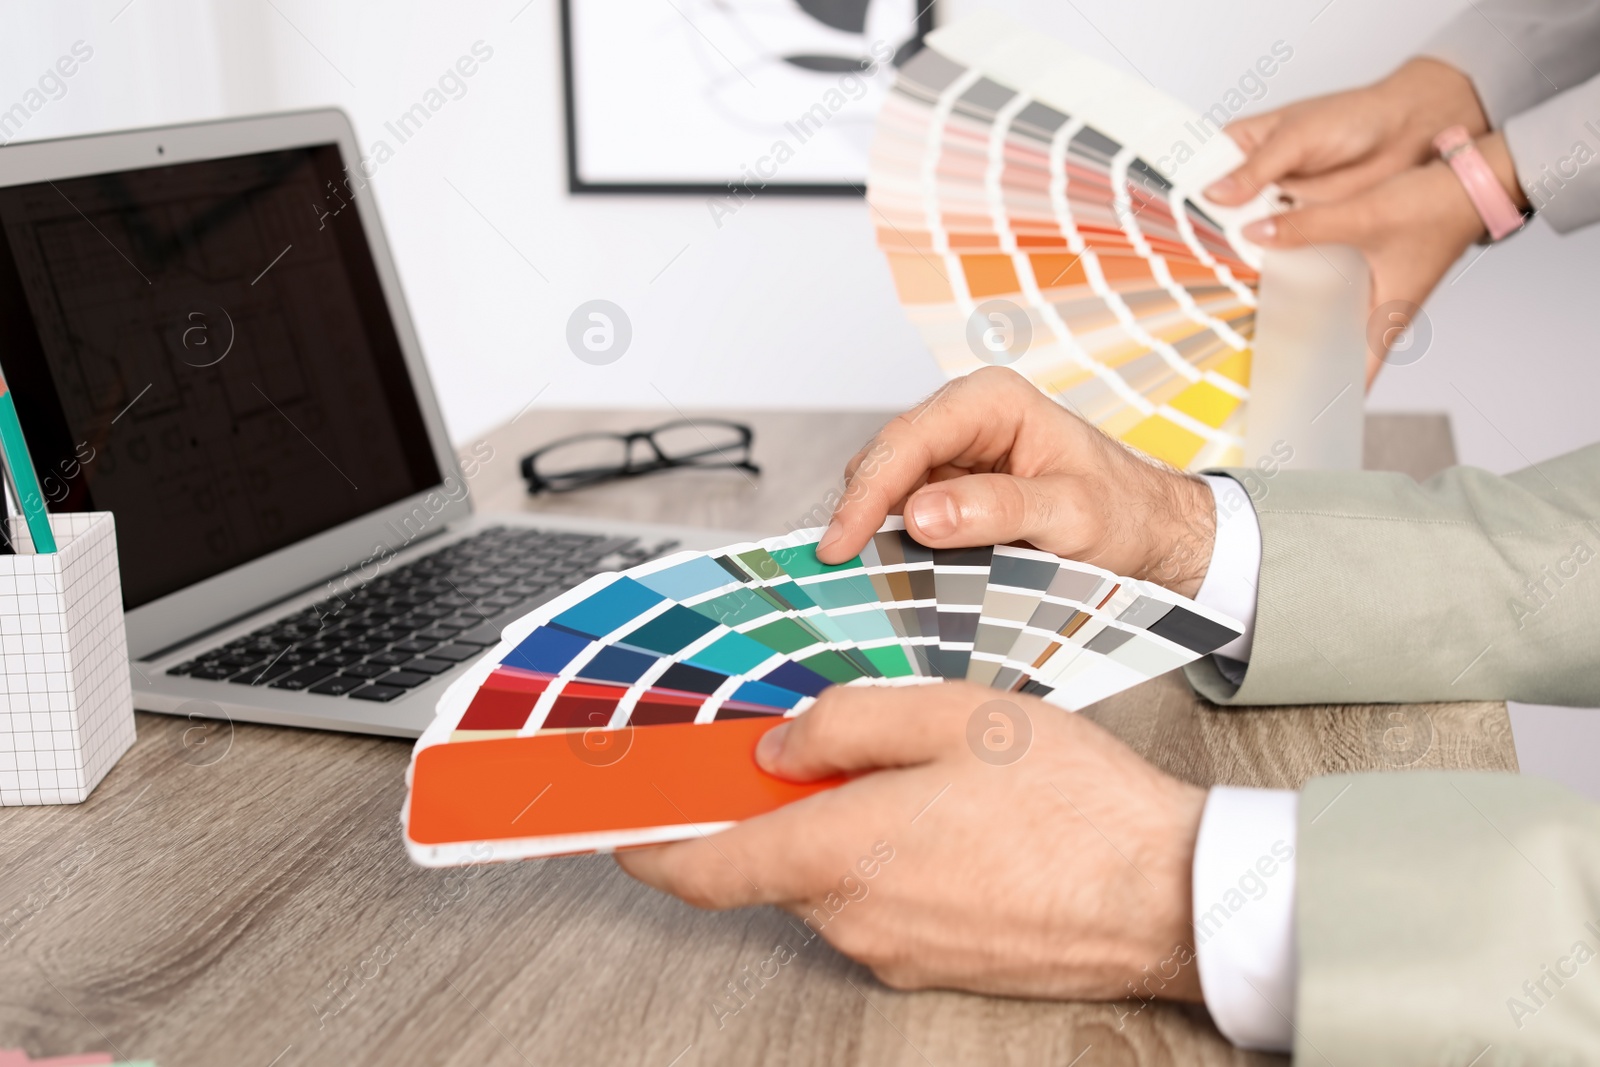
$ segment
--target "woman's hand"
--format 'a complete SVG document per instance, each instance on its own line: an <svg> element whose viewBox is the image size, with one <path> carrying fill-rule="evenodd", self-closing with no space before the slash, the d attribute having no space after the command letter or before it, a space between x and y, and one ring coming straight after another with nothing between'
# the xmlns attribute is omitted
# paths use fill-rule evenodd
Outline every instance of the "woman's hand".
<svg viewBox="0 0 1600 1067"><path fill-rule="evenodd" d="M1309 244L1344 244L1361 250L1372 273L1371 309L1377 310L1398 301L1400 306L1381 328L1369 331L1367 382L1371 386L1389 346L1451 266L1486 230L1460 181L1444 162L1438 161L1411 168L1348 200L1305 207L1254 223L1244 229L1244 236L1265 248L1294 248ZM1526 206L1502 135L1494 134L1479 140L1477 146L1518 204Z"/></svg>
<svg viewBox="0 0 1600 1067"><path fill-rule="evenodd" d="M1229 124L1225 129L1248 156L1244 165L1206 190L1205 197L1224 205L1241 204L1274 181L1297 204L1329 203L1355 196L1408 169L1423 163L1433 155L1432 139L1445 128L1460 124L1476 137L1487 132L1487 119L1468 78L1455 68L1436 60L1416 57L1375 85L1310 99Z"/></svg>

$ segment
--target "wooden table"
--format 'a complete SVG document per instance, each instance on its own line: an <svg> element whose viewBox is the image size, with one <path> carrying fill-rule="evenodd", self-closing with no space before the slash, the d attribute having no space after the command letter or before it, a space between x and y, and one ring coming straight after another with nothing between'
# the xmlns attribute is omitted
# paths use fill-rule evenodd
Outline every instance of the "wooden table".
<svg viewBox="0 0 1600 1067"><path fill-rule="evenodd" d="M858 1065L1268 1063L1279 1058L1234 1051L1198 1008L1025 1002L952 993L895 993L818 940L720 1026L713 1006L742 967L756 967L793 926L775 909L703 914L630 881L604 856L451 871L419 870L403 854L398 823L409 743L239 724L200 747L184 744L188 721L140 713L137 743L82 806L0 810L0 1047L21 1045L35 1056L102 1049L168 1066L413 1064ZM1491 703L1221 711L1202 705L1173 674L1086 711L1164 769L1194 782L1293 787L1316 773L1401 766L1516 769L1505 706ZM887 417L879 413L764 413L744 416L755 427L759 480L728 471L675 473L560 499L549 510L779 532L825 502L845 459ZM671 418L674 413L528 413L484 440L495 456L474 479L474 494L491 509L529 507L514 470L523 450L576 429L634 428ZM1435 416L1371 418L1368 465L1425 475L1453 460L1448 423Z"/></svg>

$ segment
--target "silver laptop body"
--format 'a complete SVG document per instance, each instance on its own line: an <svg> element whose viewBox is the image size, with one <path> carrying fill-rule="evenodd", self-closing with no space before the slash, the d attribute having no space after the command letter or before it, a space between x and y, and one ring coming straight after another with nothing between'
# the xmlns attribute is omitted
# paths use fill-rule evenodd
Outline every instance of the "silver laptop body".
<svg viewBox="0 0 1600 1067"><path fill-rule="evenodd" d="M430 722L439 694L509 622L595 571L637 563L671 547L713 548L732 536L713 531L525 514L485 517L472 513L470 474L450 447L348 117L330 109L17 144L0 148L0 361L15 394L52 510L111 510L116 516L136 707L152 712L414 737ZM528 559L535 578L504 580ZM346 660L319 681L323 660ZM401 671L409 684L384 686Z"/></svg>

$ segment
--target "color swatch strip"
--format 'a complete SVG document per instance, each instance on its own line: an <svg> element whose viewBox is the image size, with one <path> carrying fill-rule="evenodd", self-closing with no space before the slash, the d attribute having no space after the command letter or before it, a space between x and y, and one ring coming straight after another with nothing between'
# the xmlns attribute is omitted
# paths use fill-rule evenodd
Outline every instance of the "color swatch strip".
<svg viewBox="0 0 1600 1067"><path fill-rule="evenodd" d="M1011 364L1054 397L1112 435L1180 468L1239 461L1248 393L1258 274L1254 252L1238 239L1238 220L1268 210L1262 201L1240 212L1200 205L1194 191L1243 160L1226 136L1215 135L1203 152L1142 153L1140 144L1169 144L1151 132L1200 119L1145 85L987 12L935 32L924 49L903 66L880 116L870 159L868 193L878 236L902 303L948 375L957 376L989 363Z"/></svg>
<svg viewBox="0 0 1600 1067"><path fill-rule="evenodd" d="M704 834L816 790L775 784L752 761L754 740L784 718L803 713L827 687L928 685L957 678L1075 710L1190 661L1234 639L1239 624L1155 586L1020 545L943 550L920 546L893 517L854 559L831 565L817 559L818 529L706 553L682 552L619 573L598 575L508 627L500 644L449 687L414 753L405 821L408 850L420 864L438 865L610 849Z"/></svg>

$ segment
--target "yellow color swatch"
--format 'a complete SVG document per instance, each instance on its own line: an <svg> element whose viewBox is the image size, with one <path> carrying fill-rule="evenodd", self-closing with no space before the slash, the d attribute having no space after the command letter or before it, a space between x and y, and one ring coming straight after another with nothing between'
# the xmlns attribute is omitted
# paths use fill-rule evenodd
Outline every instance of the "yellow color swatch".
<svg viewBox="0 0 1600 1067"><path fill-rule="evenodd" d="M1241 400L1205 380L1190 385L1168 402L1172 408L1210 427L1219 428L1240 405Z"/></svg>
<svg viewBox="0 0 1600 1067"><path fill-rule="evenodd" d="M1247 349L1232 353L1211 368L1216 373L1243 386L1249 386L1252 351Z"/></svg>
<svg viewBox="0 0 1600 1067"><path fill-rule="evenodd" d="M1159 415L1151 415L1140 422L1120 438L1125 442L1164 462L1179 468L1186 468L1206 442L1203 438Z"/></svg>

